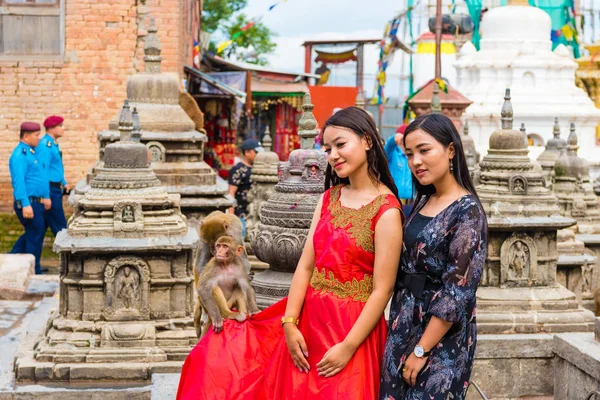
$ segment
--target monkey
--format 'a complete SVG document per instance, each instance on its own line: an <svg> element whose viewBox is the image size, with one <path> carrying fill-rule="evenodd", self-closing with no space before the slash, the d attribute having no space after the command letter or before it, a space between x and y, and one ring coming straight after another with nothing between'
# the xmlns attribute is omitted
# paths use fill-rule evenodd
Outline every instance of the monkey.
<svg viewBox="0 0 600 400"><path fill-rule="evenodd" d="M204 218L199 225L199 234L200 238L198 258L196 264L196 272L199 274L211 257L217 239L222 236L230 236L234 238L239 245L243 246L242 227L242 222L238 217L232 214L226 214L220 211L214 211ZM250 264L245 249L243 249L241 260L247 274L250 274Z"/></svg>
<svg viewBox="0 0 600 400"><path fill-rule="evenodd" d="M244 248L232 236L221 236L215 242L215 255L206 265L200 274L198 280L198 303L194 314L194 322L197 334L200 338L204 336L211 325L217 334L221 331L224 318L236 320L243 323L247 316L259 312L256 302L254 290L251 285L247 274L241 262L241 258ZM199 325L203 310L208 314L208 321L201 330ZM232 307L238 311L231 311Z"/></svg>
<svg viewBox="0 0 600 400"><path fill-rule="evenodd" d="M595 316L599 317L600 315L600 288L598 288L594 291L593 295L594 299L595 311Z"/></svg>

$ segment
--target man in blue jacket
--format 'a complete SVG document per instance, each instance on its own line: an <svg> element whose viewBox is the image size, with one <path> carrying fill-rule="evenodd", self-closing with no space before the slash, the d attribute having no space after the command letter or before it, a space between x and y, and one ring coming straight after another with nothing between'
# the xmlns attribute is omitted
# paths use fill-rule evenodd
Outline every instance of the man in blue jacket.
<svg viewBox="0 0 600 400"><path fill-rule="evenodd" d="M9 162L9 167L13 192L15 213L25 230L24 234L17 240L10 253L27 253L35 256L35 274L40 274L49 270L41 268L40 263L41 254L46 227L44 217L44 211L50 209L51 203L49 196L49 187L46 172L38 159L38 155L35 150L40 140L40 124L33 122L23 122L20 128L20 141L12 153Z"/></svg>
<svg viewBox="0 0 600 400"><path fill-rule="evenodd" d="M398 194L402 204L405 215L409 215L412 209L414 193L413 187L412 174L408 165L408 160L403 150L403 136L408 125L404 124L398 128L395 135L391 137L386 141L384 149L388 160L388 164L390 171L398 190Z"/></svg>
<svg viewBox="0 0 600 400"><path fill-rule="evenodd" d="M67 228L67 223L64 212L62 199L63 191L67 183L64 176L64 170L62 158L62 153L59 146L58 139L62 137L64 133L63 123L64 119L59 116L50 116L43 122L46 129L46 134L41 140L36 150L39 160L45 168L49 183L49 187L51 203L51 208L45 212L45 219L46 227L50 228L55 237L60 230Z"/></svg>

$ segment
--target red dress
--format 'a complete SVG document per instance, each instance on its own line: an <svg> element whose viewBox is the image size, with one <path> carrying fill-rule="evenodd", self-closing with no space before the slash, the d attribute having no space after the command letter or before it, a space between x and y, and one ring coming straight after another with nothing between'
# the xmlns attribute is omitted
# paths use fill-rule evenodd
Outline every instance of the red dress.
<svg viewBox="0 0 600 400"><path fill-rule="evenodd" d="M298 325L305 339L308 351L309 373L300 372L294 365L288 351L280 322L285 310L287 298L240 323L233 320L225 320L222 333L216 334L211 330L190 353L183 366L177 400L204 400L263 399L267 400L342 399L377 399L379 391L380 370L387 329L384 316L360 346L344 369L334 377L326 378L318 375L316 364L321 360L328 349L344 340L358 318L373 288L374 248L374 230L379 217L388 209L401 207L394 195L381 195L368 204L358 209L343 207L339 201L341 185L325 191L320 219L314 234L315 266L305 298Z"/></svg>

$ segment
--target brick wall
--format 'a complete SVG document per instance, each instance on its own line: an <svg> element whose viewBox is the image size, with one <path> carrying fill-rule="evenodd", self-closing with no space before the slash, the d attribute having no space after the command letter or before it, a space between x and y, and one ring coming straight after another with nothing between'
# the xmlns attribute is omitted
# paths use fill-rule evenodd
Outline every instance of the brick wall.
<svg viewBox="0 0 600 400"><path fill-rule="evenodd" d="M30 120L42 123L46 116L56 114L65 117L66 132L60 143L62 148L67 180L71 184L83 178L87 170L97 159L98 153L96 133L108 127L108 121L118 112L126 95L126 82L129 75L143 70L143 36L138 36L138 8L136 0L66 0L65 22L65 56L62 62L32 61L10 62L0 60L0 213L12 213L12 191L7 161L18 140L18 127L23 120ZM183 26L184 0L147 0L150 13L155 17L162 48L162 69L166 72L180 72L183 68L185 43Z"/></svg>

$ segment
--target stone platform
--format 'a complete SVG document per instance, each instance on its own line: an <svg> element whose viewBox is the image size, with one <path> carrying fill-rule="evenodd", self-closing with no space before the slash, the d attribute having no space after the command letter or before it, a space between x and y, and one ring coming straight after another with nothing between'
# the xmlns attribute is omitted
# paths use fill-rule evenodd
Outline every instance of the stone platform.
<svg viewBox="0 0 600 400"><path fill-rule="evenodd" d="M27 254L0 254L0 299L13 300L18 300L24 297L30 278L34 273L34 269L35 259L33 255Z"/></svg>
<svg viewBox="0 0 600 400"><path fill-rule="evenodd" d="M562 334L554 336L553 349L555 354L554 385L554 396L558 399L585 399L588 394L595 390L600 391L600 342L598 338L600 335L600 318L597 318L595 325L595 335L591 333L578 333Z"/></svg>

